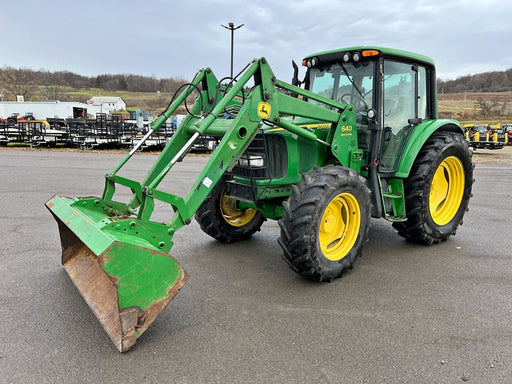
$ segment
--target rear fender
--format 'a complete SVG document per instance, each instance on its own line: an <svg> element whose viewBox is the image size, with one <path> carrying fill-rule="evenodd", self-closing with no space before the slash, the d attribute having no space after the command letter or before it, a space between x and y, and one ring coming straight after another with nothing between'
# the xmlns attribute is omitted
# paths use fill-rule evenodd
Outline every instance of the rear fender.
<svg viewBox="0 0 512 384"><path fill-rule="evenodd" d="M464 130L456 120L446 119L439 119L435 120L427 120L417 125L412 132L404 149L395 177L402 178L407 178L416 159L419 152L429 138L437 131L448 131L461 133L464 136Z"/></svg>

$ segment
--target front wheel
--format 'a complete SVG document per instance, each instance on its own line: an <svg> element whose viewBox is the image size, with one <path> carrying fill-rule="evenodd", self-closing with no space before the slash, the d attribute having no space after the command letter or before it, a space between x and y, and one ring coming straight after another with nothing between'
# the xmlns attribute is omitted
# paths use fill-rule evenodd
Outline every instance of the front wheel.
<svg viewBox="0 0 512 384"><path fill-rule="evenodd" d="M284 251L283 257L295 271L305 278L318 281L330 281L342 275L355 261L360 254L367 237L370 220L370 193L363 178L354 171L343 167L330 165L320 168L315 168L311 173L304 175L299 183L292 187L292 192L288 200L283 203L285 213L279 223L282 235L278 241Z"/></svg>
<svg viewBox="0 0 512 384"><path fill-rule="evenodd" d="M213 189L212 191L196 212L195 218L204 232L221 242L227 243L231 243L249 239L255 232L259 231L261 226L265 219L263 215L258 211L250 208L240 209L237 201L226 196L225 180L221 179Z"/></svg>
<svg viewBox="0 0 512 384"><path fill-rule="evenodd" d="M411 170L409 178L405 182L404 186L407 217L407 221L392 224L401 236L411 241L428 245L445 240L451 235L455 233L457 228L462 221L470 200L473 181L473 165L471 161L472 154L462 135L451 132L438 132L431 136L420 151Z"/></svg>

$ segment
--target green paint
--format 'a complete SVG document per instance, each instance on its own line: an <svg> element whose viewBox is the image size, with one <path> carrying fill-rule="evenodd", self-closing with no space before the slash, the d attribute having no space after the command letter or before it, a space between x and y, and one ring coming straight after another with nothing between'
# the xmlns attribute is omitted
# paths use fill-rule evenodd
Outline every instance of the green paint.
<svg viewBox="0 0 512 384"><path fill-rule="evenodd" d="M395 177L404 178L408 177L414 162L419 152L425 143L432 134L437 131L452 131L464 133L464 131L456 120L442 119L438 119L434 120L427 120L416 126L409 137L400 160Z"/></svg>
<svg viewBox="0 0 512 384"><path fill-rule="evenodd" d="M138 307L143 311L147 310L154 303L167 298L169 289L173 287L177 281L183 278L183 271L175 260L165 253L123 242L116 241L100 258L102 266L106 272L116 284L120 309L132 307Z"/></svg>
<svg viewBox="0 0 512 384"><path fill-rule="evenodd" d="M54 197L46 204L52 213L76 235L99 259L100 264L111 280L116 284L120 309L136 306L143 311L147 310L151 305L167 297L170 290L185 276L181 266L167 254L172 246L172 235L168 231L168 226L158 223L141 221L133 217L119 217L108 215L115 211L114 207L122 210L122 203L113 204L97 198L79 198L71 199L60 197Z"/></svg>

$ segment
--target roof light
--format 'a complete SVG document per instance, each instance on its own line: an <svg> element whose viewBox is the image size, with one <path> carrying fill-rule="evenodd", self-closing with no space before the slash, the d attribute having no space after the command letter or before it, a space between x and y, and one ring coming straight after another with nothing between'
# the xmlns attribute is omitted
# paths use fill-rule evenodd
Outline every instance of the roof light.
<svg viewBox="0 0 512 384"><path fill-rule="evenodd" d="M351 57L350 53L347 52L343 54L342 58L343 62L347 63L348 62L350 61Z"/></svg>
<svg viewBox="0 0 512 384"><path fill-rule="evenodd" d="M302 64L302 65L307 67L310 68L317 66L320 64L320 61L318 57L312 57L314 58L309 58L303 59Z"/></svg>
<svg viewBox="0 0 512 384"><path fill-rule="evenodd" d="M363 50L362 52L362 56L365 57L370 57L379 55L381 53L377 50Z"/></svg>
<svg viewBox="0 0 512 384"><path fill-rule="evenodd" d="M355 52L353 55L353 59L356 63L357 62L361 59L361 56L359 52Z"/></svg>

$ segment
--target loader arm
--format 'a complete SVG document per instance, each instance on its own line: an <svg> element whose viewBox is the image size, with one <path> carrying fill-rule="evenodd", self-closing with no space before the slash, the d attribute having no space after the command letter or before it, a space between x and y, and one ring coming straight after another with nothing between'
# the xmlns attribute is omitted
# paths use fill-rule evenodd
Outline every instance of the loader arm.
<svg viewBox="0 0 512 384"><path fill-rule="evenodd" d="M198 208L208 195L211 189L220 179L228 168L237 161L254 137L264 121L285 129L307 140L320 142L333 149L333 153L342 164L349 165L352 151L357 149L357 142L355 136L348 139L344 135L338 134L344 126L355 126L355 116L351 107L276 79L266 60L262 58L254 61L225 95L215 94L215 89L219 89L219 84L210 69L201 70L192 83L195 86L202 84L203 90L191 109L192 114L188 115L168 143L140 185L135 182L115 175L133 154L129 154L114 171L106 176L106 184L103 196L105 201L114 204L113 197L116 183L126 186L136 191L132 200L120 213L126 214L138 209L137 218L143 220L150 220L154 209L154 199L170 204L175 213L169 224L169 231L173 233L184 225L188 224ZM210 135L223 137L186 197L176 196L157 189L158 186L176 163L182 160L200 135ZM283 116L294 116L307 118L313 121L333 124L327 141L322 141L309 129L297 126ZM228 120L222 117L224 111L229 105L240 104L239 96L252 78L255 82L253 89L247 96L235 119ZM189 86L150 127L156 132L167 118L172 115L180 104L193 90ZM281 91L288 91L323 104L323 107L291 96ZM207 108L211 110L199 118L195 117ZM212 107L211 102L216 98L218 102Z"/></svg>
<svg viewBox="0 0 512 384"><path fill-rule="evenodd" d="M263 123L282 128L306 140L320 143L328 147L340 164L350 166L352 152L357 151L357 134L347 132L349 127L356 127L355 116L352 107L308 91L276 79L265 58L253 61L237 80L226 87L220 84L209 68L201 70L151 125L145 139L158 130L194 90L201 90L189 113L165 147L142 182L122 177L117 174L136 152L142 141L105 177L105 187L101 198L92 197L70 198L55 196L45 204L59 224L63 252L62 261L72 280L120 351L128 351L184 284L187 274L169 254L175 232L190 222L194 214L226 171L235 164L258 132ZM189 192L183 197L157 189L176 163L185 157L200 135L218 136L221 140ZM309 121L331 125L327 137L321 141L312 130L294 124L294 117L304 118ZM174 212L168 223L158 223L151 220L156 200L169 204ZM116 184L127 187L133 192L130 201L124 204L115 200ZM238 110L235 118L226 118L224 113L234 107ZM245 91L251 79L255 82L250 92Z"/></svg>

